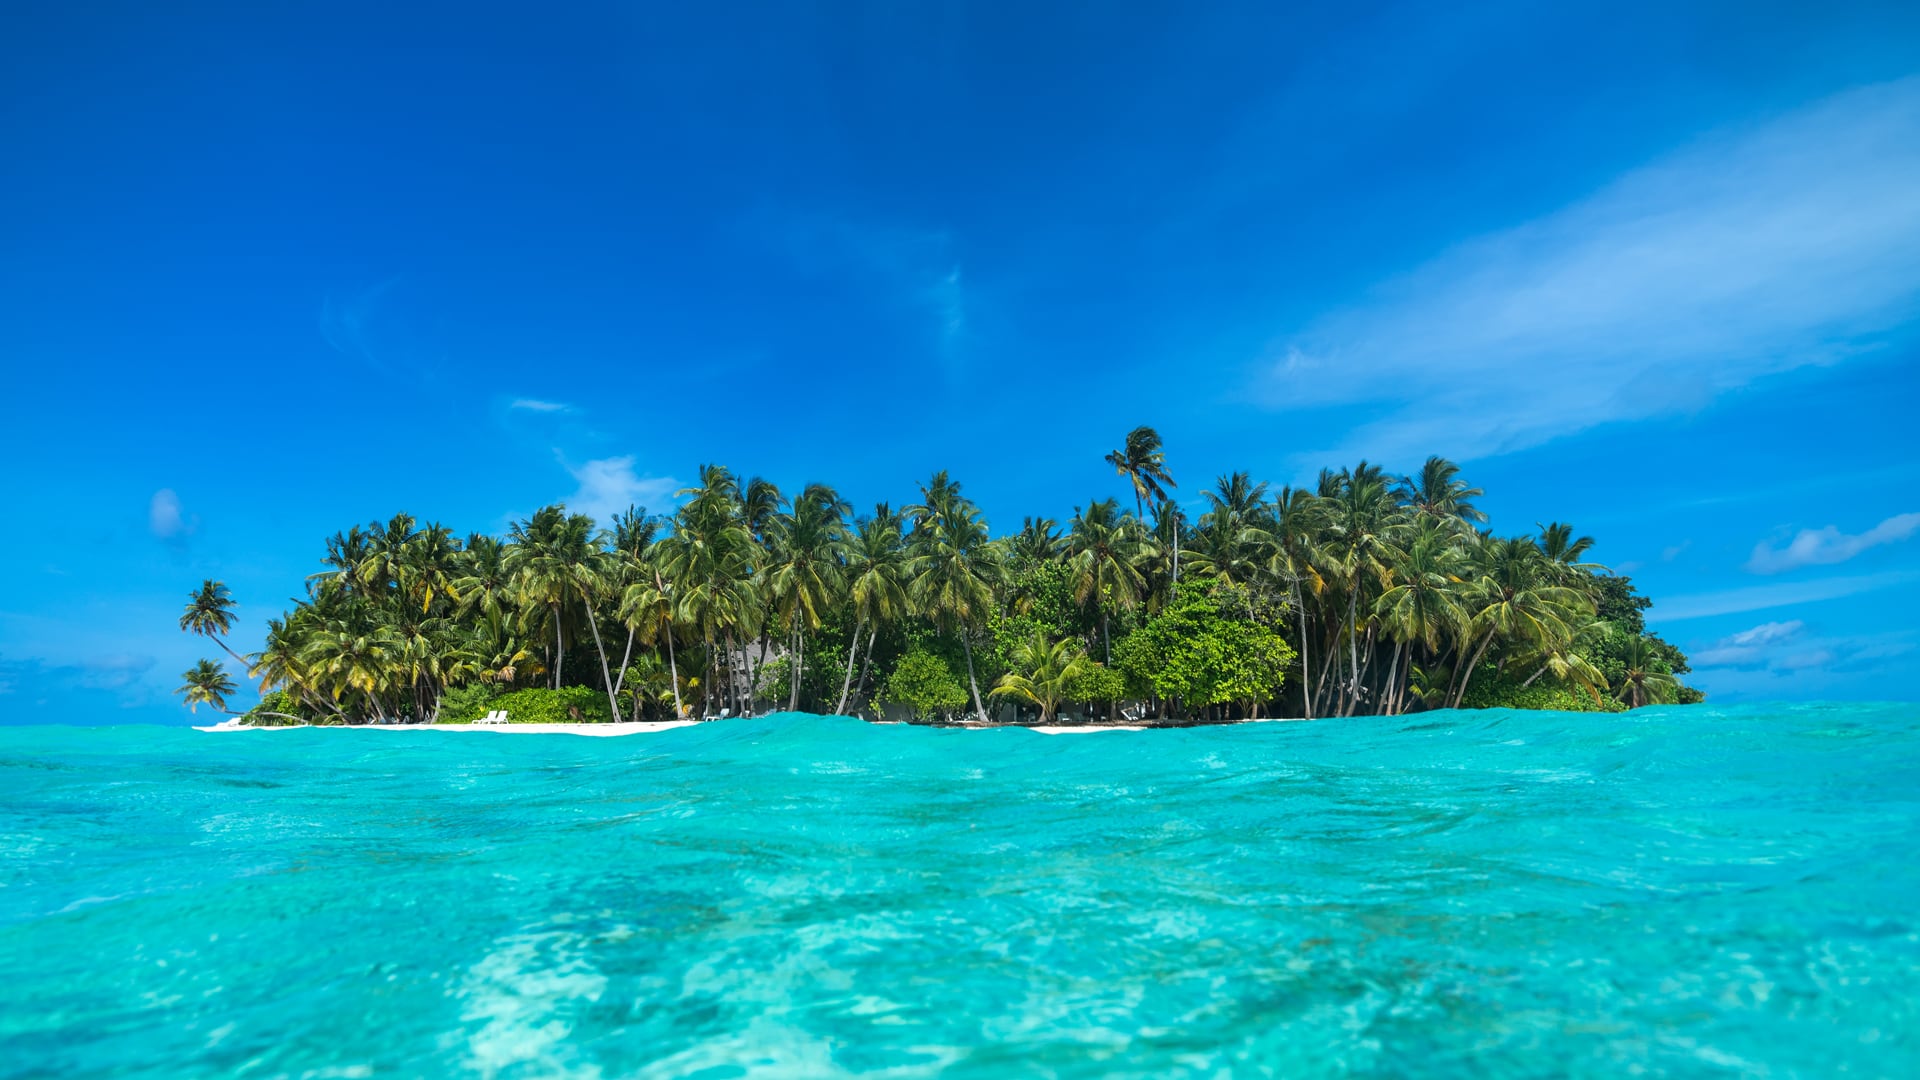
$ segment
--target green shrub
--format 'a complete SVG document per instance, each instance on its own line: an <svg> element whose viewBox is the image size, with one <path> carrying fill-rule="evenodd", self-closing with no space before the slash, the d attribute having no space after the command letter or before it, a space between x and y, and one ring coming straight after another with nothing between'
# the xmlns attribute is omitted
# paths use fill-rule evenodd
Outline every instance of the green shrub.
<svg viewBox="0 0 1920 1080"><path fill-rule="evenodd" d="M916 718L923 719L966 707L969 695L945 660L917 646L900 658L886 682L880 700L885 703L905 705L912 709Z"/></svg>
<svg viewBox="0 0 1920 1080"><path fill-rule="evenodd" d="M494 699L488 706L493 709L505 709L510 723L606 723L612 720L606 695L600 690L588 687L572 686L559 689L531 688L513 691Z"/></svg>
<svg viewBox="0 0 1920 1080"><path fill-rule="evenodd" d="M1085 671L1069 688L1067 698L1076 702L1110 702L1119 700L1126 696L1126 678L1121 672L1096 664Z"/></svg>
<svg viewBox="0 0 1920 1080"><path fill-rule="evenodd" d="M497 685L483 683L449 688L441 697L437 722L449 724L469 724L479 719L487 712L498 707L494 703L503 693Z"/></svg>
<svg viewBox="0 0 1920 1080"><path fill-rule="evenodd" d="M285 690L277 690L268 693L240 719L245 723L252 726L278 726L316 722L313 711L295 695Z"/></svg>
<svg viewBox="0 0 1920 1080"><path fill-rule="evenodd" d="M1624 707L1610 700L1598 702L1584 690L1549 682L1544 679L1524 688L1519 681L1508 677L1484 678L1477 671L1461 702L1461 707L1470 709L1501 708L1578 712L1622 712Z"/></svg>

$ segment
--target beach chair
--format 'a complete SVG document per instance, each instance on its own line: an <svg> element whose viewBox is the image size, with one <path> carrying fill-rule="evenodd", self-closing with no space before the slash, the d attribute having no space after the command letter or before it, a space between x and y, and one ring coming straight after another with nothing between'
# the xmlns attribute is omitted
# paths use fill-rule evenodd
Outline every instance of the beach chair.
<svg viewBox="0 0 1920 1080"><path fill-rule="evenodd" d="M706 715L701 718L703 722L728 719L731 714L731 709L723 709L718 715Z"/></svg>
<svg viewBox="0 0 1920 1080"><path fill-rule="evenodd" d="M481 724L503 724L507 723L507 714L505 710L494 710L487 713L485 717L475 722Z"/></svg>
<svg viewBox="0 0 1920 1080"><path fill-rule="evenodd" d="M1120 714L1125 721L1129 723L1138 723L1144 715L1145 711L1145 706L1141 705L1130 708L1123 708Z"/></svg>

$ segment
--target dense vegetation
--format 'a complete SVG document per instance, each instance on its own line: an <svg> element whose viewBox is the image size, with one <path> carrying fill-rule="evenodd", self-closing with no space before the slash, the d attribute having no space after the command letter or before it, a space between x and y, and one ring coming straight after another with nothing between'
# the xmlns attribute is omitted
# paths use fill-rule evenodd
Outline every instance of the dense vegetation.
<svg viewBox="0 0 1920 1080"><path fill-rule="evenodd" d="M921 486L915 503L858 516L832 488L814 483L790 498L769 482L708 465L668 519L632 508L603 531L588 517L551 505L514 524L507 538L455 533L404 514L329 537L322 566L292 610L268 622L265 648L244 659L226 646L233 606L224 585L209 580L190 600L180 626L213 639L267 689L255 720L343 723L465 720L504 706L514 719L655 719L779 708L873 715L889 704L918 718L986 719L997 698L1042 721L1076 705L1085 716L1186 719L1270 715L1326 717L1462 706L1599 709L1700 699L1674 677L1688 670L1682 653L1644 629L1645 600L1626 579L1584 560L1594 541L1556 523L1529 537L1492 535L1453 463L1432 457L1416 475L1393 478L1371 464L1322 473L1313 489L1271 488L1241 472L1221 477L1194 521L1175 505L1158 435L1141 427L1108 456L1135 502L1093 500L1065 522L1028 517L1014 534L993 538L981 511L943 471ZM223 665L207 659L185 675L185 700L223 709L236 688Z"/></svg>

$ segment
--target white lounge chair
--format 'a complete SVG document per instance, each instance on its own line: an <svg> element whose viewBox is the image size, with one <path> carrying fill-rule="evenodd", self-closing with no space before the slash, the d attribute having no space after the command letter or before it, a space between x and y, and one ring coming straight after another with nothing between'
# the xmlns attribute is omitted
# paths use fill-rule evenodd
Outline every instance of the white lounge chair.
<svg viewBox="0 0 1920 1080"><path fill-rule="evenodd" d="M706 715L701 718L703 722L728 719L731 714L731 709L723 709L718 715Z"/></svg>
<svg viewBox="0 0 1920 1080"><path fill-rule="evenodd" d="M488 712L483 718L475 721L478 724L504 724L508 722L507 714L505 710L496 710Z"/></svg>
<svg viewBox="0 0 1920 1080"><path fill-rule="evenodd" d="M1121 711L1122 718L1129 723L1138 723L1145 713L1145 706L1136 706L1132 708L1123 708Z"/></svg>

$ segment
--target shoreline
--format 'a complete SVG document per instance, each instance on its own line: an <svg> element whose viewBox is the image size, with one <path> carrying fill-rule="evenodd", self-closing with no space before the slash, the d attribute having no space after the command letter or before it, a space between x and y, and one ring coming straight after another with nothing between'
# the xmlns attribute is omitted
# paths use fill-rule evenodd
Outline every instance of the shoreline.
<svg viewBox="0 0 1920 1080"><path fill-rule="evenodd" d="M195 731L222 733L229 732L292 730L310 728L350 730L467 732L517 734L568 734L595 737L611 737L643 734L725 721L674 720L656 722L481 724L404 724L251 726L234 722L192 727ZM1232 726L1251 723L1304 722L1306 718L1258 718L1203 724L1166 725L1124 724L1041 725L1006 724L990 725L950 725L943 729L983 731L990 730L1026 730L1045 735L1073 735L1120 731L1170 730L1194 727Z"/></svg>

